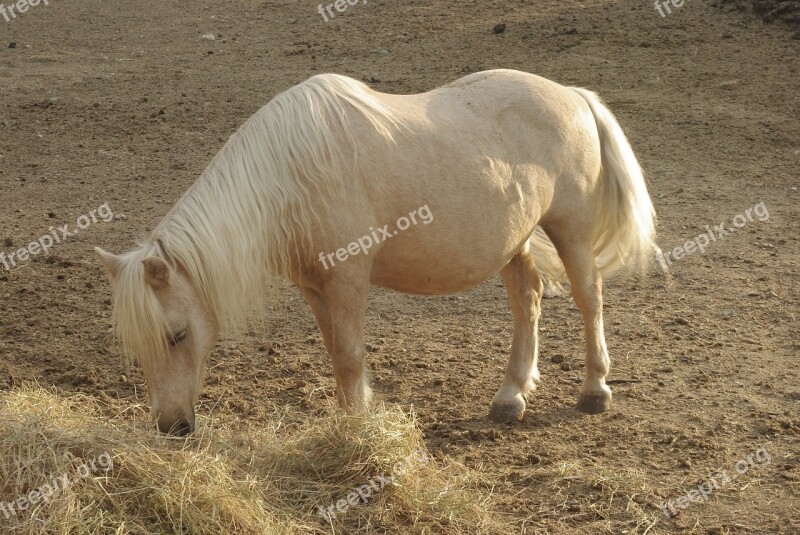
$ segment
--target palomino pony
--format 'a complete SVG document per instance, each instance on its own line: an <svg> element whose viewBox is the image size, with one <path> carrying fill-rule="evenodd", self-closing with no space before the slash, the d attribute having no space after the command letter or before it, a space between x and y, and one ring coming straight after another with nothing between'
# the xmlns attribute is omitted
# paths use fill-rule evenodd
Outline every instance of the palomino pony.
<svg viewBox="0 0 800 535"><path fill-rule="evenodd" d="M590 90L565 87L535 75L509 70L494 70L473 74L427 93L404 96L378 93L352 78L329 74L316 76L280 94L254 114L229 140L200 177L136 250L120 256L95 249L112 282L116 331L127 354L135 357L143 368L158 430L184 436L194 430L194 407L208 357L220 332L235 332L262 297L269 277L284 277L297 285L312 309L332 360L340 406L364 411L371 396L365 368L364 323L370 284L403 292L432 295L465 291L499 272L507 290L514 321L510 361L489 413L494 421L522 419L528 395L539 381L537 331L543 287L539 270L554 281L567 280L585 326L585 376L577 406L582 412L597 413L609 409L612 395L606 381L610 363L604 337L602 310L602 276L623 264L642 265L654 250L654 211L638 162L613 115ZM432 223L391 231L369 249L354 246L402 216L424 205Z"/></svg>

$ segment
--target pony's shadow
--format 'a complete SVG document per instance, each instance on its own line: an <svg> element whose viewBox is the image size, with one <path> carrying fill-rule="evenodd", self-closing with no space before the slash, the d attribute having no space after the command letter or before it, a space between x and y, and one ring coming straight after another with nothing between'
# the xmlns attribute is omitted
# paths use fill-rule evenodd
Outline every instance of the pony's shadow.
<svg viewBox="0 0 800 535"><path fill-rule="evenodd" d="M546 429L562 428L565 423L592 418L597 416L581 413L573 405L562 405L547 407L537 411L534 401L528 408L522 421L504 423L494 422L488 418L488 406L486 414L478 414L454 420L449 423L442 421L424 430L426 438L432 438L440 434L443 428L448 428L449 442L458 442L478 444L486 442L494 442L504 431L528 432L535 431L539 432Z"/></svg>
<svg viewBox="0 0 800 535"><path fill-rule="evenodd" d="M544 408L540 410L536 406L534 400L529 406L522 421L510 424L519 429L539 429L559 426L564 423L590 418L594 415L585 414L577 410L574 404L568 405L558 405Z"/></svg>

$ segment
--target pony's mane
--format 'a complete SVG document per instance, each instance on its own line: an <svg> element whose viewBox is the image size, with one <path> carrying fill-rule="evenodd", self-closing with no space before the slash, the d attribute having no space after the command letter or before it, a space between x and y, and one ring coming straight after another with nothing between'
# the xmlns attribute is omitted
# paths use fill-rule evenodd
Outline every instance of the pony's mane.
<svg viewBox="0 0 800 535"><path fill-rule="evenodd" d="M356 165L356 147L349 127L348 112L354 109L371 124L379 135L391 141L393 127L401 124L383 104L368 92L367 86L348 77L328 74L315 76L277 96L253 115L228 141L199 178L157 226L139 249L130 253L115 285L115 322L126 353L147 360L167 353L167 328L163 313L152 290L144 281L142 259L155 255L177 267L181 267L214 313L223 332L230 333L242 328L256 303L263 298L268 279L278 276L288 276L298 260L310 254L312 220L320 219L313 209L314 201L339 199L343 189L342 177L354 174Z"/></svg>
<svg viewBox="0 0 800 535"><path fill-rule="evenodd" d="M156 251L157 245L143 246L125 255L119 271L115 277L113 286L114 296L113 314L117 337L121 341L124 353L129 360L136 358L142 366L149 366L167 354L168 328L164 312L152 289L144 280L144 267L142 261L149 256L162 256L162 252Z"/></svg>

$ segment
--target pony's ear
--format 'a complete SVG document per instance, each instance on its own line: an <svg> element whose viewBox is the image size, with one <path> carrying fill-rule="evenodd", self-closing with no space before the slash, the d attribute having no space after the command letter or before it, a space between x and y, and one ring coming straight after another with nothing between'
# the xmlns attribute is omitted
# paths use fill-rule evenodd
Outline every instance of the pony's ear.
<svg viewBox="0 0 800 535"><path fill-rule="evenodd" d="M168 285L171 277L171 270L165 261L157 257L149 257L142 260L146 282L156 289L162 288Z"/></svg>
<svg viewBox="0 0 800 535"><path fill-rule="evenodd" d="M110 279L114 282L121 268L122 262L121 257L112 254L105 251L97 246L94 250L100 262L105 269Z"/></svg>

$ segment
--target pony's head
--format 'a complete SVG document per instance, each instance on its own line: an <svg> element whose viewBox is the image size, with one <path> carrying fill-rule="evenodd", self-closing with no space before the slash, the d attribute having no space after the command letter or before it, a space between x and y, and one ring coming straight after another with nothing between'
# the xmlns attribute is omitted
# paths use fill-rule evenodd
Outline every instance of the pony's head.
<svg viewBox="0 0 800 535"><path fill-rule="evenodd" d="M127 355L136 359L143 369L151 402L151 413L160 432L183 436L193 432L195 423L194 405L199 393L207 359L215 344L219 331L218 321L183 269L169 260L156 243L121 256L110 254L99 248L95 249L112 282L114 321L117 333Z"/></svg>

